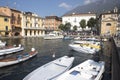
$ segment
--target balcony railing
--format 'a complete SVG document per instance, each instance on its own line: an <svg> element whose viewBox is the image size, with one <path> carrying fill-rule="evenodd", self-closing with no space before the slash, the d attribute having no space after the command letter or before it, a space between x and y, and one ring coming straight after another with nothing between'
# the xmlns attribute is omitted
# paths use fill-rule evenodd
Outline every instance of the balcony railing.
<svg viewBox="0 0 120 80"><path fill-rule="evenodd" d="M23 29L30 29L41 30L45 30L45 28L41 27L26 27Z"/></svg>

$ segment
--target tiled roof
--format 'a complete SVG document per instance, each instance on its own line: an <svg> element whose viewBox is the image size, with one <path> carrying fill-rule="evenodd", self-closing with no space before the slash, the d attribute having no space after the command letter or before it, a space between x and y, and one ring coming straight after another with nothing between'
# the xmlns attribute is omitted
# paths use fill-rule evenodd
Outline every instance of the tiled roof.
<svg viewBox="0 0 120 80"><path fill-rule="evenodd" d="M2 12L0 12L0 16L9 17L11 17L6 14Z"/></svg>

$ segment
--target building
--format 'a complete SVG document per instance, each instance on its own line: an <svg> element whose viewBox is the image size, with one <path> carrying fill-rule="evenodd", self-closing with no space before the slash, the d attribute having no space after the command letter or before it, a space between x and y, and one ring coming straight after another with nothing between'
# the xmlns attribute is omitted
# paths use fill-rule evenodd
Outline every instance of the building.
<svg viewBox="0 0 120 80"><path fill-rule="evenodd" d="M119 34L120 36L120 12L118 18L117 30L117 36Z"/></svg>
<svg viewBox="0 0 120 80"><path fill-rule="evenodd" d="M6 14L2 12L0 12L0 36L10 36L11 29L10 20L10 16L9 16Z"/></svg>
<svg viewBox="0 0 120 80"><path fill-rule="evenodd" d="M62 23L62 19L56 16L46 16L44 20L44 26L46 30L46 32L54 31L58 30L58 26Z"/></svg>
<svg viewBox="0 0 120 80"><path fill-rule="evenodd" d="M96 18L96 14L88 13L86 13L82 14L84 13L78 14L72 13L74 14L68 14L63 16L62 19L62 24L70 23L71 25L71 30L73 30L73 27L76 26L77 26L77 30L80 31L83 29L81 28L79 22L84 19L86 22L87 25L87 21L91 18ZM86 30L90 30L87 26L85 29Z"/></svg>
<svg viewBox="0 0 120 80"><path fill-rule="evenodd" d="M10 22L11 18L11 10L7 7L0 7L0 36L11 36L11 26Z"/></svg>
<svg viewBox="0 0 120 80"><path fill-rule="evenodd" d="M118 9L116 8L115 7L114 12L108 11L110 12L101 14L101 27L100 34L103 35L112 35L110 36L115 35L117 34L117 30L118 26L117 28L118 24L118 18L119 14L118 13Z"/></svg>
<svg viewBox="0 0 120 80"><path fill-rule="evenodd" d="M45 34L45 30L43 25L43 21L42 18L37 15L32 13L33 12L24 12L22 16L22 36L29 37L43 36Z"/></svg>
<svg viewBox="0 0 120 80"><path fill-rule="evenodd" d="M12 36L21 36L22 29L21 24L22 26L22 21L21 23L22 19L22 12L18 10L14 9L10 9L11 11L11 24L12 32Z"/></svg>

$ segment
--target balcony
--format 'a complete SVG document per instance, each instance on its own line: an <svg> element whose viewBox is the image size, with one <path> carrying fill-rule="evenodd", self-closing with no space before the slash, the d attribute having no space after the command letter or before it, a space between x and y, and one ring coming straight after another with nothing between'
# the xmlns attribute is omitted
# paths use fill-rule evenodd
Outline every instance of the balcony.
<svg viewBox="0 0 120 80"><path fill-rule="evenodd" d="M41 27L26 27L23 29L35 30L45 30L45 28Z"/></svg>

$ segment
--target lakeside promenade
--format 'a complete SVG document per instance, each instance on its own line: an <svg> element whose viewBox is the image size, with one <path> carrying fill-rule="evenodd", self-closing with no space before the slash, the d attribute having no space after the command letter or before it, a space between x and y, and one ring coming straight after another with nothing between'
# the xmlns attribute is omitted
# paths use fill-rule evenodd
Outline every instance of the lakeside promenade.
<svg viewBox="0 0 120 80"><path fill-rule="evenodd" d="M120 80L120 39L116 38L113 38L113 42L112 40L113 44L113 46L115 50L114 51L112 54L112 67L111 65L112 69L112 80Z"/></svg>

